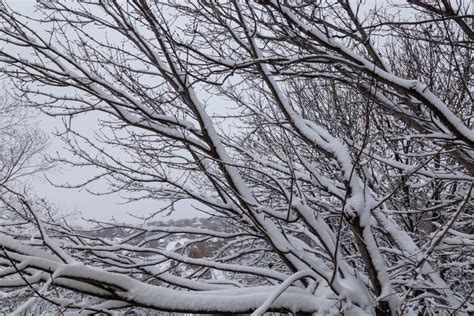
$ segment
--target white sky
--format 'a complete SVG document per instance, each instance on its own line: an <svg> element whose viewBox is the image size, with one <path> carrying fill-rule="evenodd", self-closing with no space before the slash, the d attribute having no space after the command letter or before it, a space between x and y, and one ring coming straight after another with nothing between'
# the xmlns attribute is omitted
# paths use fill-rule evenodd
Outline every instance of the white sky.
<svg viewBox="0 0 474 316"><path fill-rule="evenodd" d="M94 196L84 190L56 188L52 186L42 177L38 177L31 182L32 187L36 193L55 204L61 209L68 211L79 211L87 218L94 218L100 220L108 220L113 217L118 221L138 222L140 221L126 214L131 212L137 216L145 216L155 211L160 207L164 205L158 201L142 201L124 205L119 203L123 200L116 194L104 196ZM64 183L76 183L81 180L94 175L93 171L76 168L72 169L56 168L52 173L48 173L48 177L54 182L59 184ZM98 117L88 113L86 118L79 118L74 121L74 126L79 132L90 133L98 127L97 122ZM57 129L61 129L61 122L59 118L55 118L49 117L44 114L40 114L39 119L39 126L49 135ZM6 2L17 11L28 16L34 12L34 1L30 0L11 0ZM192 209L189 204L182 203L180 210L172 215L171 218L176 219L197 216L197 212ZM62 143L53 137L51 137L48 152L51 156L62 155L64 152ZM385 1L367 0L365 6L382 5Z"/></svg>

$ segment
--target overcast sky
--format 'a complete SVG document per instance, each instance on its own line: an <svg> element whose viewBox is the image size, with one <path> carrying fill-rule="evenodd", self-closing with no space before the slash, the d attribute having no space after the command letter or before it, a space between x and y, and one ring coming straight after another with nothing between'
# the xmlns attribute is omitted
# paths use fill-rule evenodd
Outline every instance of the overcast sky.
<svg viewBox="0 0 474 316"><path fill-rule="evenodd" d="M137 216L145 216L152 213L164 205L158 201L142 201L131 204L122 205L123 200L116 194L104 196L95 196L84 190L55 188L49 184L44 177L36 177L31 183L35 192L55 204L61 209L68 211L77 211L82 213L84 217L102 220L108 220L113 217L118 221L139 222L139 220L128 215L127 213L132 213ZM68 183L73 184L94 175L94 171L75 168L75 169L60 167L48 173L48 178L58 184L64 184ZM75 129L83 133L93 136L93 132L98 126L97 121L98 117L88 113L86 117L75 119L74 124ZM49 117L44 114L39 114L38 119L40 127L49 135L59 129L61 129L61 119ZM25 15L33 14L34 10L34 1L24 0L9 0L9 5L17 11ZM198 215L197 211L193 211L189 204L182 203L178 212L172 215L173 219L191 217ZM64 154L63 146L61 142L52 136L50 136L50 144L47 152L52 156ZM365 5L372 6L375 4L381 4L381 1L371 0ZM38 24L38 28L43 27ZM163 219L159 217L156 219Z"/></svg>

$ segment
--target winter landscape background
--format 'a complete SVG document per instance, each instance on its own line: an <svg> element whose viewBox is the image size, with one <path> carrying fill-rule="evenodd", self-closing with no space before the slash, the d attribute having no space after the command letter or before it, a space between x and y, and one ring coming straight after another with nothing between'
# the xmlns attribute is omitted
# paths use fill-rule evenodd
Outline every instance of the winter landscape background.
<svg viewBox="0 0 474 316"><path fill-rule="evenodd" d="M2 1L0 8L0 73L4 91L0 98L0 312L19 315L106 314L156 315L171 314L420 315L468 315L473 313L473 190L474 171L473 84L474 6L467 0L352 1L347 0L111 1Z"/></svg>

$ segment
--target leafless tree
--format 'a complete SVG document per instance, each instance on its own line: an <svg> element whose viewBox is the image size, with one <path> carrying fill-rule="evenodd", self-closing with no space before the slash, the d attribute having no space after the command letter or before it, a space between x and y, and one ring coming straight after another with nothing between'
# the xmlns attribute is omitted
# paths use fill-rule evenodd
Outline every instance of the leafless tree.
<svg viewBox="0 0 474 316"><path fill-rule="evenodd" d="M46 140L43 134L36 128L32 126L28 118L29 112L25 109L15 105L7 96L0 99L0 187L10 185L14 186L19 179L27 176L42 170L46 167L45 161L39 155L44 148Z"/></svg>
<svg viewBox="0 0 474 316"><path fill-rule="evenodd" d="M2 69L18 87L18 100L54 115L67 118L62 138L69 147L73 158L58 158L67 165L98 167L102 172L75 188L106 179L110 191L125 194L131 199L153 199L170 203L158 212L172 212L179 201L191 201L195 208L221 219L226 226L214 229L185 227L100 223L100 230L122 230L119 240L72 229L64 221L43 220L44 206L20 197L10 210L21 213L30 221L0 236L2 269L0 287L25 291L34 296L19 307L20 311L33 308L38 300L59 310L72 309L90 313L142 308L171 312L204 313L263 313L267 311L331 314L354 312L379 315L452 313L466 314L474 311L469 299L472 294L472 187L474 172L474 133L472 129L472 5L464 1L413 1L380 9L348 1L154 1L92 2L39 2L36 16L24 16L5 5L1 12ZM94 140L79 133L69 122L90 112L102 112L101 131ZM218 247L201 258L191 255L194 245L217 240ZM186 240L172 252L158 242L170 236ZM25 230L34 235L26 240Z"/></svg>
<svg viewBox="0 0 474 316"><path fill-rule="evenodd" d="M18 205L18 197L23 195L17 193L17 191L27 194L30 189L29 183L35 174L48 170L52 166L44 157L43 152L46 146L46 138L42 132L33 125L33 118L29 110L16 104L9 97L5 96L0 99L0 210L1 234L12 234L17 238L21 236L24 237L16 228L29 223L31 219L23 217L20 213L16 212ZM0 304L7 305L17 294L22 297L24 291L5 293L0 299Z"/></svg>

